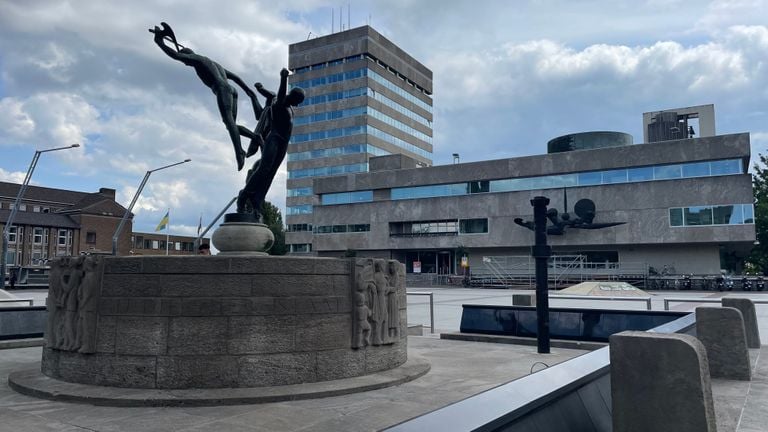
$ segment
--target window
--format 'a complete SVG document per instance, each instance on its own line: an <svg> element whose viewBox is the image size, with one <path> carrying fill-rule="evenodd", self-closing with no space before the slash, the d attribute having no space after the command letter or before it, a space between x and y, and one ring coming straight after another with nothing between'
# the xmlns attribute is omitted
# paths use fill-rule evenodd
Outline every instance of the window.
<svg viewBox="0 0 768 432"><path fill-rule="evenodd" d="M65 229L59 229L58 231L58 235L57 244L60 246L65 246L67 245L68 231Z"/></svg>
<svg viewBox="0 0 768 432"><path fill-rule="evenodd" d="M711 169L711 175L715 176L719 175L742 174L742 162L738 159L734 159L730 160L713 161L710 163Z"/></svg>
<svg viewBox="0 0 768 432"><path fill-rule="evenodd" d="M312 230L312 225L310 224L289 224L287 227L287 231L290 232L307 232L307 231L311 232Z"/></svg>
<svg viewBox="0 0 768 432"><path fill-rule="evenodd" d="M312 245L307 243L302 243L304 244L291 244L289 245L289 249L291 253L307 253L311 252L312 248Z"/></svg>
<svg viewBox="0 0 768 432"><path fill-rule="evenodd" d="M671 209L670 210L670 225L673 226L683 226L683 209L681 208L673 208Z"/></svg>
<svg viewBox="0 0 768 432"><path fill-rule="evenodd" d="M623 183L627 182L627 169L621 169L619 170L614 170L604 171L602 181L604 184Z"/></svg>
<svg viewBox="0 0 768 432"><path fill-rule="evenodd" d="M8 242L11 243L16 243L17 241L17 236L21 236L23 239L23 229L24 228L13 226L9 228L9 238Z"/></svg>
<svg viewBox="0 0 768 432"><path fill-rule="evenodd" d="M19 207L19 211L26 211L27 209L27 208L26 204L20 204Z"/></svg>
<svg viewBox="0 0 768 432"><path fill-rule="evenodd" d="M313 211L312 205L299 205L297 206L287 206L286 211L287 215L311 214Z"/></svg>
<svg viewBox="0 0 768 432"><path fill-rule="evenodd" d="M41 208L40 206L33 206L33 212L37 212L38 213L40 212Z"/></svg>
<svg viewBox="0 0 768 432"><path fill-rule="evenodd" d="M684 208L683 212L684 216L684 222L686 226L708 225L712 225L712 207L706 207L702 206L700 207L692 207Z"/></svg>
<svg viewBox="0 0 768 432"><path fill-rule="evenodd" d="M588 172L584 173L578 173L578 182L579 186L596 185L601 185L602 177L600 172Z"/></svg>
<svg viewBox="0 0 768 432"><path fill-rule="evenodd" d="M695 177L710 176L710 162L700 162L698 163L691 163L682 165L682 177Z"/></svg>
<svg viewBox="0 0 768 432"><path fill-rule="evenodd" d="M312 187L301 187L303 188L288 189L287 192L287 196L290 197L307 196L311 196L312 194Z"/></svg>
<svg viewBox="0 0 768 432"><path fill-rule="evenodd" d="M89 244L95 244L96 242L96 233L94 232L87 232L86 235L86 243Z"/></svg>
<svg viewBox="0 0 768 432"><path fill-rule="evenodd" d="M321 196L322 205L347 204L373 201L373 191L370 190L366 191L361 191L325 194Z"/></svg>
<svg viewBox="0 0 768 432"><path fill-rule="evenodd" d="M458 234L458 221L454 219L452 220L426 221L398 222L394 222L390 223L390 237L410 237L433 236L449 236Z"/></svg>
<svg viewBox="0 0 768 432"><path fill-rule="evenodd" d="M39 227L34 227L33 230L33 244L42 244L43 240L43 228Z"/></svg>
<svg viewBox="0 0 768 432"><path fill-rule="evenodd" d="M152 249L153 247L153 241L149 239L145 239L144 241L144 245L143 249Z"/></svg>
<svg viewBox="0 0 768 432"><path fill-rule="evenodd" d="M460 233L463 234L467 234L488 233L488 218L483 218L481 219L463 219L459 221Z"/></svg>
<svg viewBox="0 0 768 432"><path fill-rule="evenodd" d="M136 236L135 238L134 247L137 249L143 249L144 247L144 237L142 236Z"/></svg>
<svg viewBox="0 0 768 432"><path fill-rule="evenodd" d="M152 249L159 249L159 242L156 240L152 240Z"/></svg>
<svg viewBox="0 0 768 432"><path fill-rule="evenodd" d="M640 168L631 168L627 170L628 181L633 182L648 181L653 180L653 167L644 167Z"/></svg>
<svg viewBox="0 0 768 432"><path fill-rule="evenodd" d="M173 248L177 251L182 251L181 242L173 242L175 243L174 245L175 247Z"/></svg>
<svg viewBox="0 0 768 432"><path fill-rule="evenodd" d="M490 181L472 181L474 182L470 182L470 193L474 194L475 193L483 193L488 192L490 191L489 182Z"/></svg>
<svg viewBox="0 0 768 432"><path fill-rule="evenodd" d="M670 219L670 225L674 227L688 226L729 225L754 224L753 208L753 204L735 204L733 205L699 206L680 208L673 208L669 209Z"/></svg>
<svg viewBox="0 0 768 432"><path fill-rule="evenodd" d="M681 177L681 165L666 165L664 166L654 166L654 180L672 179Z"/></svg>

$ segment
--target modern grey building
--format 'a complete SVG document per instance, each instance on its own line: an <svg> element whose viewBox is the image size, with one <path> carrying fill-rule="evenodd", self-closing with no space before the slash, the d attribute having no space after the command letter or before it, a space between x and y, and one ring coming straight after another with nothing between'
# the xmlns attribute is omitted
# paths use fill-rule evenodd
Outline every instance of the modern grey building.
<svg viewBox="0 0 768 432"><path fill-rule="evenodd" d="M293 135L289 146L286 215L287 234L286 239L292 253L312 253L313 237L313 208L320 204L312 186L314 178L370 171L369 159L374 156L404 154L413 167L432 165L432 72L368 25L290 45L289 50L290 85L305 88L307 98L295 111Z"/></svg>
<svg viewBox="0 0 768 432"><path fill-rule="evenodd" d="M563 234L548 237L556 255L584 256L587 262L608 263L618 267L632 263L637 268L674 268L677 273L711 274L720 272L722 255L746 256L755 241L752 177L747 173L750 154L749 133L735 134L568 151L526 157L418 168L402 154L371 158L369 172L313 179L312 191L316 201L305 223L313 225L312 251L319 256L338 256L348 249L355 249L359 255L399 259L406 264L408 273L414 271L414 262L425 272L455 273L458 265L457 251L468 252L470 265L476 270L493 257L530 255L533 232L512 222L517 218L532 220L531 198L542 195L551 198L550 208L573 215L575 202L586 198L594 202L596 209L594 223L625 222L619 225L596 230L569 229Z"/></svg>

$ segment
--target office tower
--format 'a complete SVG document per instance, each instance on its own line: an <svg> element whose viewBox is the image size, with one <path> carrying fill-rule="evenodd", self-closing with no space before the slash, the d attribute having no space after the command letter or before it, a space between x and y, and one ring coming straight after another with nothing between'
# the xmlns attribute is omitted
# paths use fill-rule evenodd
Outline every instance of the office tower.
<svg viewBox="0 0 768 432"><path fill-rule="evenodd" d="M369 171L369 159L374 156L403 154L422 166L432 165L432 72L368 25L289 45L290 85L302 87L306 92L306 100L295 110L294 129L287 155L288 165L286 216L287 231L286 240L292 253L310 253L313 235L312 218L313 206L321 203L313 191L313 180L318 177Z"/></svg>

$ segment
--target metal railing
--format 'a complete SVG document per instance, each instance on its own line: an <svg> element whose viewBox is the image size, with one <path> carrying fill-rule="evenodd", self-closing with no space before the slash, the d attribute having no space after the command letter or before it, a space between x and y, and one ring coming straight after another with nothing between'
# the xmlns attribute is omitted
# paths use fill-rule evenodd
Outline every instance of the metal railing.
<svg viewBox="0 0 768 432"><path fill-rule="evenodd" d="M429 304L430 326L430 333L435 333L434 318L434 299L433 292L406 292L406 295L429 296Z"/></svg>
<svg viewBox="0 0 768 432"><path fill-rule="evenodd" d="M15 299L0 299L0 303L10 303L23 302L28 303L29 307L33 305L34 300L30 298L19 298Z"/></svg>
<svg viewBox="0 0 768 432"><path fill-rule="evenodd" d="M592 301L593 300L601 300L624 301L641 301L646 303L647 310L652 310L652 297L624 297L602 296L569 295L549 294L549 299L563 299L586 300Z"/></svg>
<svg viewBox="0 0 768 432"><path fill-rule="evenodd" d="M664 298L664 310L668 311L670 302L687 303L721 303L722 299L727 297L717 298L676 298L670 297L668 298ZM760 300L753 299L749 298L755 304L768 304L768 299ZM730 297L733 298L741 298L739 297Z"/></svg>

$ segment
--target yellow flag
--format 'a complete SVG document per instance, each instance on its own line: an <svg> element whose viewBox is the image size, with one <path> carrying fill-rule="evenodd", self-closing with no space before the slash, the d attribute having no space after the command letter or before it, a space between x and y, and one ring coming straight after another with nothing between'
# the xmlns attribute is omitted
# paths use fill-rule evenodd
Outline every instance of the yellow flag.
<svg viewBox="0 0 768 432"><path fill-rule="evenodd" d="M160 231L167 228L169 221L169 210L163 218L162 218L160 222L156 228L156 232Z"/></svg>

